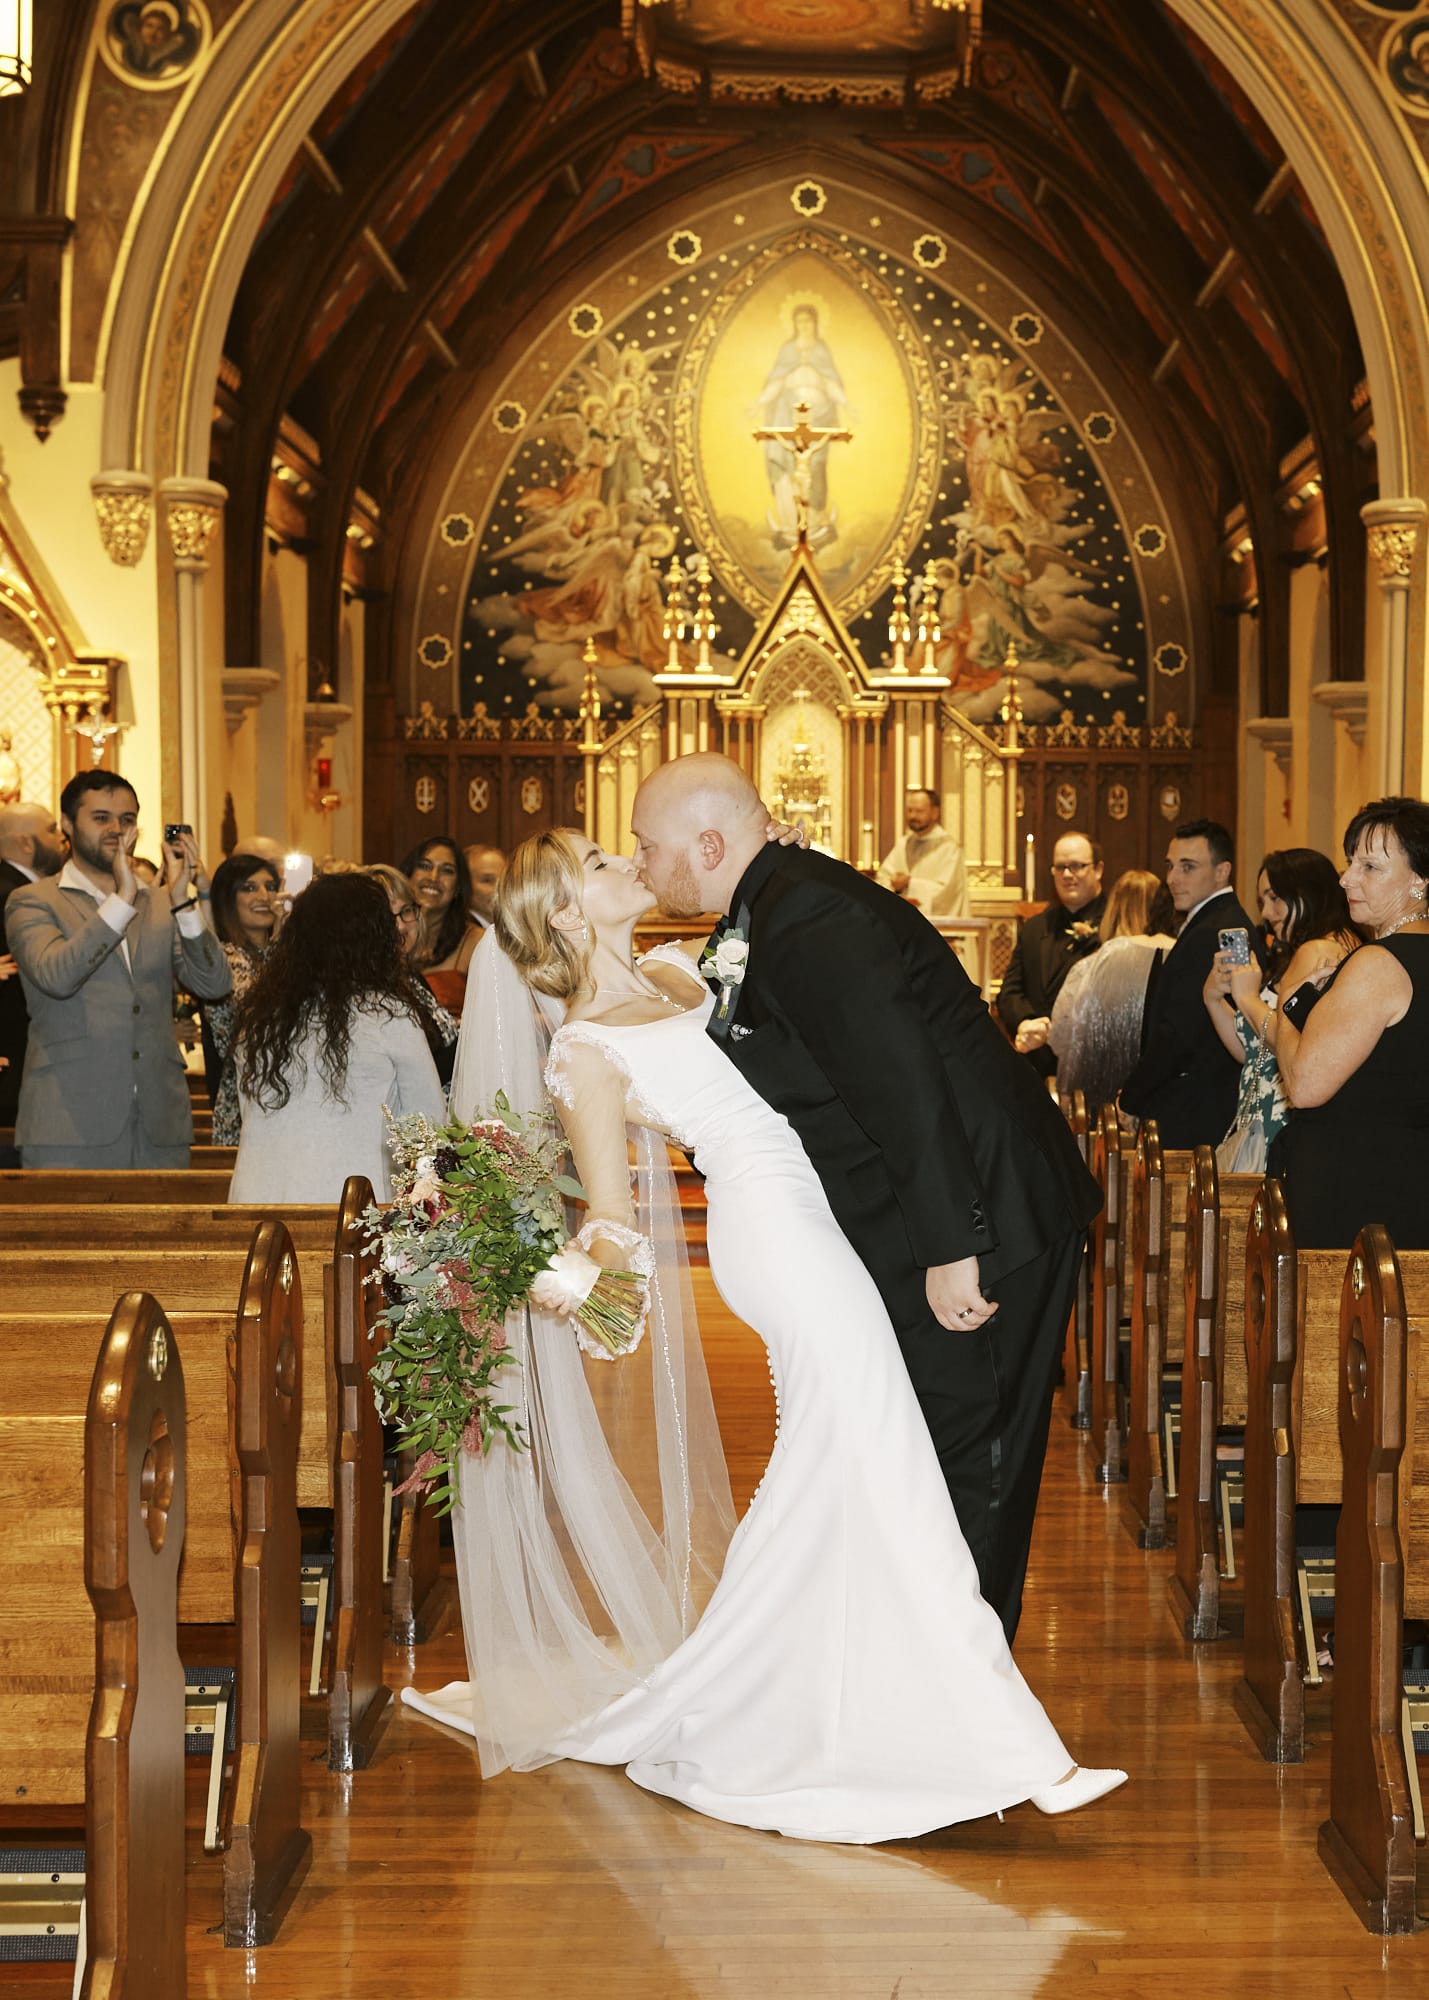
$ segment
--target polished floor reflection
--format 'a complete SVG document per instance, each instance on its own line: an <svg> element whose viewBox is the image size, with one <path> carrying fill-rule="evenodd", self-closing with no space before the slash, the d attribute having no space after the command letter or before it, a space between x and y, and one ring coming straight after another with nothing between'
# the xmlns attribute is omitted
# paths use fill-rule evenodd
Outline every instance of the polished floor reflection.
<svg viewBox="0 0 1429 2000"><path fill-rule="evenodd" d="M1051 1821L1023 1806L1007 1816L877 1850L814 1847L715 1824L637 1790L617 1772L566 1764L481 1785L471 1743L399 1708L370 1770L342 1780L325 1772L315 1725L306 1800L316 1856L277 1944L255 1953L226 1952L209 1930L219 1916L217 1868L194 1851L190 1877L190 1993L205 1996L325 1996L335 2000L464 2000L494 1993L513 2000L759 2000L1138 2000L1419 1996L1429 1991L1429 1936L1381 1942L1366 1936L1319 1864L1314 1839L1326 1806L1328 1690L1311 1716L1313 1744L1303 1767L1263 1765L1231 1708L1234 1652L1182 1643L1165 1607L1170 1556L1139 1553L1120 1520L1119 1500L1091 1482L1079 1442L1057 1417L1018 1658L1068 1743L1085 1762L1125 1764L1132 1784L1087 1812ZM773 1427L768 1379L757 1342L718 1310L697 1272L713 1379L740 1505L756 1483ZM461 1671L460 1635L453 1628L414 1653L394 1655L391 1674L432 1685Z"/></svg>

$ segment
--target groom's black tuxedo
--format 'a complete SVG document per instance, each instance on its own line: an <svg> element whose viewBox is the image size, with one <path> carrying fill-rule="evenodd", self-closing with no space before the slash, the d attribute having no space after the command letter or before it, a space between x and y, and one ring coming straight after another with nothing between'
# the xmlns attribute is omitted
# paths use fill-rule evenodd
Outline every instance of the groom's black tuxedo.
<svg viewBox="0 0 1429 2000"><path fill-rule="evenodd" d="M888 1306L988 1600L1015 1627L1056 1368L1081 1241L1100 1198L1064 1123L1036 1074L1009 1046L958 960L927 920L890 892L820 854L769 846L748 867L717 937L738 930L749 943L744 977L711 1016L710 1032L760 1095L790 1120L821 1179L836 1217L873 1276ZM941 1328L926 1304L925 1270L976 1253L984 1291L1000 1308L986 1328L962 1334Z"/></svg>

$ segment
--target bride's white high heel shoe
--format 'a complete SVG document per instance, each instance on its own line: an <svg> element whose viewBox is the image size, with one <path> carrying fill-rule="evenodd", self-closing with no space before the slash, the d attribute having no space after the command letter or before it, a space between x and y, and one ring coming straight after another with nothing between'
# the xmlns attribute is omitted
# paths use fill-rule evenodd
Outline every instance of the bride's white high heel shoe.
<svg viewBox="0 0 1429 2000"><path fill-rule="evenodd" d="M1127 1782L1127 1773L1117 1768L1090 1769L1078 1766L1070 1776L1052 1787L1031 1795L1030 1801L1041 1813L1053 1815L1069 1812L1103 1797Z"/></svg>

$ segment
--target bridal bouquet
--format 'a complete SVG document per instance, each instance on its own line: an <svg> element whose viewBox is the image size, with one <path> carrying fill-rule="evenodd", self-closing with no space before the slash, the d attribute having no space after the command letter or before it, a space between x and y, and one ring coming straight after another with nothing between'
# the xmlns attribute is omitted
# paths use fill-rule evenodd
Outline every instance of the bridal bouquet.
<svg viewBox="0 0 1429 2000"><path fill-rule="evenodd" d="M583 1195L578 1184L560 1171L560 1141L527 1130L498 1096L496 1116L467 1127L455 1121L439 1127L420 1115L389 1120L389 1147L395 1164L392 1205L366 1211L367 1241L378 1250L387 1341L370 1370L380 1417L396 1424L401 1445L417 1452L416 1468L409 1482L431 1494L439 1512L448 1512L458 1496L459 1452L484 1452L495 1440L523 1450L529 1443L513 1405L497 1401L501 1369L516 1364L506 1345L506 1315L527 1302L542 1310L566 1313L612 1357L630 1347L644 1311L644 1287L635 1273L605 1271L566 1238L563 1198Z"/></svg>

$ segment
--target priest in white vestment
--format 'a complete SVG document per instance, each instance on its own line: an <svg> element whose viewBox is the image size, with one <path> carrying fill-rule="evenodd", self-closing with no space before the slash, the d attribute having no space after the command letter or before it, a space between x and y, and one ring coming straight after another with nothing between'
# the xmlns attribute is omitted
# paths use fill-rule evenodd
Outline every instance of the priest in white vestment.
<svg viewBox="0 0 1429 2000"><path fill-rule="evenodd" d="M876 880L919 908L929 918L963 919L970 915L966 868L961 847L941 825L939 800L933 792L920 788L909 788L905 806L907 832L897 840L877 872Z"/></svg>

